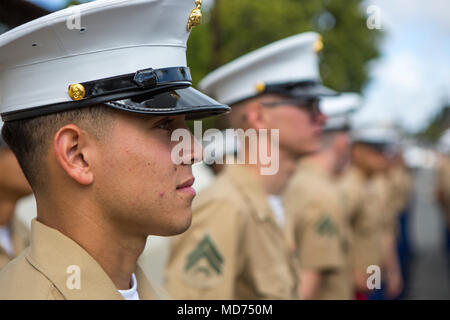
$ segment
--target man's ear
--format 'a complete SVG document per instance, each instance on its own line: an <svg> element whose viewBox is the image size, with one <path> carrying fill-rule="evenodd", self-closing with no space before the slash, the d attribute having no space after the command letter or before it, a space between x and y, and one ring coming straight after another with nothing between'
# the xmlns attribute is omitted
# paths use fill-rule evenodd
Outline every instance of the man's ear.
<svg viewBox="0 0 450 320"><path fill-rule="evenodd" d="M259 130L257 129L262 129L267 128L267 124L266 120L267 114L265 113L265 109L260 103L260 102L255 100L255 101L250 102L246 109L246 116L250 127Z"/></svg>
<svg viewBox="0 0 450 320"><path fill-rule="evenodd" d="M59 129L54 137L53 146L57 162L58 162L65 172L77 182L83 185L90 185L94 180L94 176L89 161L90 160L89 155L91 154L89 148L93 145L88 143L89 142L89 138L88 134L77 126L72 124L69 124Z"/></svg>

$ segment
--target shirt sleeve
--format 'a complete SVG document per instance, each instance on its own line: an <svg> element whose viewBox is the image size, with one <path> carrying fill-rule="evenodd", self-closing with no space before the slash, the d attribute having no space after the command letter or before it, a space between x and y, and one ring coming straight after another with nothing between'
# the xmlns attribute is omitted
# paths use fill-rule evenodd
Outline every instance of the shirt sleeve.
<svg viewBox="0 0 450 320"><path fill-rule="evenodd" d="M380 265L381 250L380 247L380 240L382 228L382 207L380 207L380 201L371 195L365 193L365 197L363 199L363 204L358 211L353 222L352 229L353 230L351 247L352 265L355 269L365 269L371 265Z"/></svg>
<svg viewBox="0 0 450 320"><path fill-rule="evenodd" d="M295 240L297 244L300 267L302 269L316 269L322 271L326 271L343 267L345 263L345 259L340 236L339 224L334 216L331 212L324 204L316 203L312 203L304 209L303 219L299 219L295 230Z"/></svg>

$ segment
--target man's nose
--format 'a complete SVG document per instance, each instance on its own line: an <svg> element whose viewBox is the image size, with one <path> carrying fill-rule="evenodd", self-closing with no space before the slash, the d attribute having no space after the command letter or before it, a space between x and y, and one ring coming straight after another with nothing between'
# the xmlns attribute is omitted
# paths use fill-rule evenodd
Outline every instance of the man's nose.
<svg viewBox="0 0 450 320"><path fill-rule="evenodd" d="M316 113L314 119L315 123L316 123L322 126L325 124L328 119L328 118L319 108Z"/></svg>
<svg viewBox="0 0 450 320"><path fill-rule="evenodd" d="M190 158L192 164L199 162L201 162L203 159L203 149L201 141L197 140L193 134L191 132L191 146L192 146L190 154L191 158L191 160Z"/></svg>

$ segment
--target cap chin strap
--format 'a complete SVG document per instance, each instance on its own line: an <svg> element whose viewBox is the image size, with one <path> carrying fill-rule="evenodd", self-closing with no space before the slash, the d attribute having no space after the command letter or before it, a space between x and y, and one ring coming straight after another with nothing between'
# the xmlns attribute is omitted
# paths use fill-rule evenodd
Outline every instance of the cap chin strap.
<svg viewBox="0 0 450 320"><path fill-rule="evenodd" d="M112 101L125 99L141 95L156 94L168 91L190 87L192 83L189 67L170 67L172 68L154 69L148 69L137 71L136 73L107 78L76 84L77 88L83 88L83 97L75 101L64 102L55 104L40 106L22 110L13 111L1 114L3 121L9 121L20 120L74 109L81 108ZM70 84L69 88L75 86Z"/></svg>
<svg viewBox="0 0 450 320"><path fill-rule="evenodd" d="M150 69L140 70L133 74L129 74L113 77L92 81L80 83L84 88L86 92L85 99L91 98L99 96L134 90L146 90L159 87L162 87L174 82L192 82L189 68L185 67L171 67L173 68L156 69L148 68Z"/></svg>

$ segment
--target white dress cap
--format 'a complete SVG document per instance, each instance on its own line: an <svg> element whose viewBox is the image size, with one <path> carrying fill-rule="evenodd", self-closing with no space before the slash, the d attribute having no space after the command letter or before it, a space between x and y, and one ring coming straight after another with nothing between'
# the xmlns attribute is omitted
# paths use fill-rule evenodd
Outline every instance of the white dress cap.
<svg viewBox="0 0 450 320"><path fill-rule="evenodd" d="M353 113L361 106L362 102L361 96L356 93L342 93L338 96L332 97L324 97L320 102L320 106L321 110L327 117L327 121L324 127L324 131L351 130L350 115Z"/></svg>
<svg viewBox="0 0 450 320"><path fill-rule="evenodd" d="M448 130L445 130L441 137L439 139L437 147L439 152L443 153L444 154L450 154L450 129L446 129Z"/></svg>
<svg viewBox="0 0 450 320"><path fill-rule="evenodd" d="M155 114L193 113L200 115L210 112L214 114L224 112L229 108L190 88L192 81L186 63L186 44L191 29L200 23L201 0L98 0L93 2L67 8L22 25L0 36L0 110L5 121L20 119L101 103L111 102L109 106L133 112ZM149 93L166 93L157 100L158 104L144 102L150 100L141 98L136 101L130 98ZM173 91L171 97L167 93Z"/></svg>
<svg viewBox="0 0 450 320"><path fill-rule="evenodd" d="M354 142L358 142L372 145L377 146L381 148L392 147L398 144L400 138L397 132L391 126L387 125L379 124L381 125L370 125L356 129L352 133L352 139Z"/></svg>
<svg viewBox="0 0 450 320"><path fill-rule="evenodd" d="M204 92L227 104L233 104L266 92L280 93L298 98L311 98L336 94L335 92L321 85L318 61L318 53L323 45L319 34L312 32L307 32L280 40L243 56L217 69L205 77L199 84L199 88Z"/></svg>

